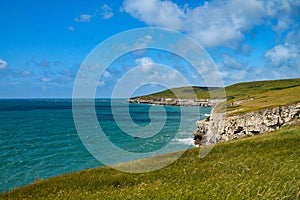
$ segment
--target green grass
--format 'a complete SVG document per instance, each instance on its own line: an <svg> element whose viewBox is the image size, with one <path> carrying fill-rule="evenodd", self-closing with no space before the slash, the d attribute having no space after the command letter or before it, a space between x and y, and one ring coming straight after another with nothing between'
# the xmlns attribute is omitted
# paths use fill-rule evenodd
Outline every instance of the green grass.
<svg viewBox="0 0 300 200"><path fill-rule="evenodd" d="M209 90L215 90L218 88L213 88L201 87L194 86L190 87L183 87L170 89L166 90L156 93L151 94L144 96L140 96L136 98L147 99L166 98L170 98L189 99L193 99L197 98L202 99L206 99L210 98Z"/></svg>
<svg viewBox="0 0 300 200"><path fill-rule="evenodd" d="M225 87L226 95L228 100L224 103L228 105L231 103L236 102L242 100L249 100L238 105L226 106L226 110L231 111L231 114L236 114L243 113L264 108L277 106L290 104L300 102L300 78L296 79L275 80L265 81L259 81L253 82L239 83ZM140 97L139 98L147 99L164 98L176 98L175 93L176 93L178 98L194 99L195 95L196 95L198 99L210 99L209 89L204 87L198 87L194 86L192 87L188 87L176 88ZM222 93L222 89L218 88L210 88L210 91L214 93L214 98L219 97Z"/></svg>
<svg viewBox="0 0 300 200"><path fill-rule="evenodd" d="M289 88L286 89L267 91L263 93L252 94L249 98L253 99L253 100L245 102L239 105L235 108L231 107L227 107L227 110L234 110L231 114L235 114L244 113L249 111L258 110L264 108L279 106L300 102L300 86Z"/></svg>
<svg viewBox="0 0 300 200"><path fill-rule="evenodd" d="M262 81L236 84L225 88L227 95L227 104L241 100L249 100L242 103L238 105L227 106L227 110L231 111L231 114L239 114L247 112L264 108L286 105L295 103L300 102L300 79L289 79L283 80Z"/></svg>
<svg viewBox="0 0 300 200"><path fill-rule="evenodd" d="M231 100L249 97L256 94L287 89L296 87L300 85L300 78L296 79L289 79L277 80L259 81L239 83L235 84L225 87L227 98ZM200 99L210 98L209 90L216 93L221 89L210 87L212 88L193 86L191 87L184 87L176 88L165 90L160 92L138 97L146 99L159 98L194 98L195 95ZM177 96L174 96L176 92Z"/></svg>
<svg viewBox="0 0 300 200"><path fill-rule="evenodd" d="M31 185L8 192L0 195L0 199L238 199L300 199L300 124L294 125L286 125L283 129L273 132L223 143L217 144L209 154L203 158L198 158L199 148L188 150L181 158L171 165L161 170L149 173L134 174L117 171L106 167L82 171L64 175L37 182Z"/></svg>

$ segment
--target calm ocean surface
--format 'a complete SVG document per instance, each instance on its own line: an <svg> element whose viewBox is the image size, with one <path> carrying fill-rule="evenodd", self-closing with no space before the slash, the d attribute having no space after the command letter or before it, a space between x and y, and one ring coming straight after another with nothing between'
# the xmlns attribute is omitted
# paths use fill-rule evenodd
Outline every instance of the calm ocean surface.
<svg viewBox="0 0 300 200"><path fill-rule="evenodd" d="M0 178L1 182L0 187L0 192L2 192L34 182L37 179L43 179L67 173L85 169L98 167L103 165L100 161L96 160L86 149L81 141L74 124L72 112L72 99L29 99L27 100L0 100ZM95 99L95 108L99 123L106 135L113 144L127 151L136 152L150 152L158 149L170 142L177 144L177 149L184 149L188 147L192 147L193 139L192 132L195 128L195 121L206 117L210 112L210 108L189 107L185 107L185 117L181 120L181 107L161 106L157 106L137 104L127 104L125 100L114 100L119 122L125 126L128 124L128 118L122 116L123 111L129 106L130 115L133 121L141 127L149 125L149 123L157 121L165 120L164 126L155 136L147 138L137 138L140 133L135 133L136 137L126 134L116 123L111 110L111 99ZM164 113L168 114L166 118L162 117ZM179 125L181 121L182 128L179 131ZM135 128L133 126L130 130L134 132ZM112 157L113 152L108 152ZM152 111L149 116L149 109Z"/></svg>

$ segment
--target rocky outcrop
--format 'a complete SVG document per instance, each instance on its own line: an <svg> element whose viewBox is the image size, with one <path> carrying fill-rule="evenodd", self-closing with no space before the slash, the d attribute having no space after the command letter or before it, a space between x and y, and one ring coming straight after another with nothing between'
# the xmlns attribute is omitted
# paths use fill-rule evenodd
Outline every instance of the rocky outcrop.
<svg viewBox="0 0 300 200"><path fill-rule="evenodd" d="M157 98L149 99L135 98L131 98L126 101L130 103L147 104L161 105L176 106L193 106L210 107L220 102L220 100L202 99L192 99L194 100L186 99L168 98Z"/></svg>
<svg viewBox="0 0 300 200"><path fill-rule="evenodd" d="M275 107L267 108L255 111L248 112L243 114L231 115L230 116L230 112L220 113L217 112L213 109L211 113L210 119L201 120L196 122L197 128L194 133L195 144L201 145L215 143L234 139L239 138L246 136L258 134L264 132L272 131L278 129L287 123L292 121L300 116L300 103L295 104Z"/></svg>

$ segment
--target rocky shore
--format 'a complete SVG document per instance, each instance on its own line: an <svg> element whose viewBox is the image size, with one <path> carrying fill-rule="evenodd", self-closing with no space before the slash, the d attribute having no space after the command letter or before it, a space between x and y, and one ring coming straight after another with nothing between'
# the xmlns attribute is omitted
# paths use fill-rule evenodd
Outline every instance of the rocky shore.
<svg viewBox="0 0 300 200"><path fill-rule="evenodd" d="M210 119L206 119L195 122L197 127L193 134L194 136L195 144L202 145L215 143L253 135L278 129L287 123L291 123L295 120L300 117L300 103L296 103L294 104L274 107L238 114L233 115L228 111L224 113L217 113L214 108L211 113Z"/></svg>
<svg viewBox="0 0 300 200"><path fill-rule="evenodd" d="M128 103L147 104L161 105L176 106L196 106L207 107L211 107L219 102L220 102L220 100L202 99L192 99L194 100L186 99L168 98L159 98L149 99L135 98L131 98L127 100Z"/></svg>

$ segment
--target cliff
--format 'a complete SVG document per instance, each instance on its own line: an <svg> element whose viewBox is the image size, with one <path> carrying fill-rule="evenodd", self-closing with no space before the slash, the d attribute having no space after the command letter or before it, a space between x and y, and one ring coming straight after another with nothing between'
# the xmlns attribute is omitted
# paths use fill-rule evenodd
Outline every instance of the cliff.
<svg viewBox="0 0 300 200"><path fill-rule="evenodd" d="M132 98L127 100L128 103L148 104L160 105L177 106L193 106L210 107L215 104L216 104L216 99L215 101L208 99L186 99L168 98L158 98L148 99L136 98Z"/></svg>
<svg viewBox="0 0 300 200"><path fill-rule="evenodd" d="M300 78L294 79L271 80L237 83L223 88L189 87L175 88L152 94L128 99L129 103L141 103L161 105L182 106L194 106L213 107L211 114L210 119L202 120L197 122L197 129L194 131L195 143L201 145L205 144L231 140L237 138L258 134L264 132L275 130L290 122L299 116L300 103L299 99L300 89ZM227 98L225 102L219 102L223 99L222 93L225 88ZM215 98L220 98L210 101L210 93L214 94ZM224 106L224 112L220 112L220 105Z"/></svg>
<svg viewBox="0 0 300 200"><path fill-rule="evenodd" d="M224 113L216 111L218 109L213 109L211 114L210 119L201 120L196 122L197 127L194 133L195 144L201 145L214 143L221 142L243 137L271 131L278 129L284 125L300 117L300 102L294 104L265 108L261 109L243 113L235 114L231 111L225 111Z"/></svg>

